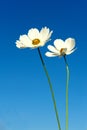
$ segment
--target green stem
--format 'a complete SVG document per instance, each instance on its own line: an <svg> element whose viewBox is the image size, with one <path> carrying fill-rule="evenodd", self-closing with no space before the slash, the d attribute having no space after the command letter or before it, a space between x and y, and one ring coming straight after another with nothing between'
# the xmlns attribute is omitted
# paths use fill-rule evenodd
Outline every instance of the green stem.
<svg viewBox="0 0 87 130"><path fill-rule="evenodd" d="M64 59L66 66L66 130L68 130L68 90L69 82L69 78L70 74L69 69L66 58L64 55Z"/></svg>
<svg viewBox="0 0 87 130"><path fill-rule="evenodd" d="M42 61L43 68L45 72L47 78L50 88L51 93L54 106L56 117L58 125L59 130L61 130L59 118L57 109L56 102L54 96L54 94L52 86L49 75L44 62L39 48L38 47L38 52L40 57L41 63Z"/></svg>

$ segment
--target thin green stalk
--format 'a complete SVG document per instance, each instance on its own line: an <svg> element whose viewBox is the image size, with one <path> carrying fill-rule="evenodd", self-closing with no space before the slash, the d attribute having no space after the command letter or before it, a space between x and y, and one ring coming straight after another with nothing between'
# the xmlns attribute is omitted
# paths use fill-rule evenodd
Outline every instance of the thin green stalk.
<svg viewBox="0 0 87 130"><path fill-rule="evenodd" d="M69 78L70 74L69 69L66 58L64 55L64 59L66 66L66 130L68 130L68 90L69 82Z"/></svg>
<svg viewBox="0 0 87 130"><path fill-rule="evenodd" d="M58 129L61 130L61 128L58 114L56 103L53 90L52 86L49 75L44 62L39 48L38 47L38 51L40 58L40 59L42 63L42 65L46 75L50 88L51 93L54 106L56 117L58 125Z"/></svg>

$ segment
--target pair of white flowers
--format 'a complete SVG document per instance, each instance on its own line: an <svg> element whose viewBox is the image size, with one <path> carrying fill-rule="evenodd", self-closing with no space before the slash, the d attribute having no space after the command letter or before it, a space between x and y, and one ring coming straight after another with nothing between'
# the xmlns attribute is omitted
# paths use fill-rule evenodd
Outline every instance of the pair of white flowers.
<svg viewBox="0 0 87 130"><path fill-rule="evenodd" d="M54 31L50 31L50 29L46 27L42 28L40 31L36 28L33 28L29 30L27 35L21 35L19 39L19 40L16 41L16 47L21 48L36 48L44 46L46 43L47 42L49 41L51 36L53 32ZM47 46L49 47L46 47L50 50L44 54L49 57L60 56L68 55L75 51L75 40L73 38L69 38L64 41L62 39L58 39L54 40L54 46L50 45Z"/></svg>

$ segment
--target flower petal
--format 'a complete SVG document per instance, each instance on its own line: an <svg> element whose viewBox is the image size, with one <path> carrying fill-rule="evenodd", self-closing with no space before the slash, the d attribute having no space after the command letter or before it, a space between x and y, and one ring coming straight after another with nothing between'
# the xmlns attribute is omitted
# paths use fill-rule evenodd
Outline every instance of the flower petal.
<svg viewBox="0 0 87 130"><path fill-rule="evenodd" d="M61 49L61 48L65 48L65 46L64 41L60 39L56 39L54 42L54 45L59 52Z"/></svg>
<svg viewBox="0 0 87 130"><path fill-rule="evenodd" d="M48 41L51 36L53 31L50 32L49 28L45 27L43 28L42 28L40 32L41 38L43 41Z"/></svg>
<svg viewBox="0 0 87 130"><path fill-rule="evenodd" d="M59 51L53 46L52 45L48 45L48 47L47 47L50 51L55 53L59 53Z"/></svg>
<svg viewBox="0 0 87 130"><path fill-rule="evenodd" d="M72 53L76 50L76 48L70 51L68 51L67 50L66 55L68 55Z"/></svg>
<svg viewBox="0 0 87 130"><path fill-rule="evenodd" d="M49 28L45 27L41 29L40 34L44 37L46 37L49 33Z"/></svg>
<svg viewBox="0 0 87 130"><path fill-rule="evenodd" d="M26 48L26 45L25 47L23 43L21 43L18 39L16 42L16 47L19 48Z"/></svg>
<svg viewBox="0 0 87 130"><path fill-rule="evenodd" d="M65 46L69 52L70 51L75 47L75 39L71 38L69 38L65 40Z"/></svg>
<svg viewBox="0 0 87 130"><path fill-rule="evenodd" d="M28 33L28 38L29 36L30 40L33 40L40 37L40 34L38 29L34 28L31 28L33 29L30 29Z"/></svg>
<svg viewBox="0 0 87 130"><path fill-rule="evenodd" d="M51 52L47 52L44 54L48 57L54 57L58 55L54 55L56 54Z"/></svg>
<svg viewBox="0 0 87 130"><path fill-rule="evenodd" d="M50 33L48 35L48 40L50 38L53 32L54 31L50 31Z"/></svg>
<svg viewBox="0 0 87 130"><path fill-rule="evenodd" d="M22 44L26 47L32 47L32 44L30 43L32 43L30 39L29 39L27 35L21 35L19 39Z"/></svg>

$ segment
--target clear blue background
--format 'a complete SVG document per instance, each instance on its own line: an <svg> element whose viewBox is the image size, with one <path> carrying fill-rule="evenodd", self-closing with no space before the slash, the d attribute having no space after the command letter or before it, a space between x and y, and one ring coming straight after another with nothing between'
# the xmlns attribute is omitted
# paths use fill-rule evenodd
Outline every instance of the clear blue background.
<svg viewBox="0 0 87 130"><path fill-rule="evenodd" d="M37 49L34 50L28 49L21 50L15 47L15 41L20 38L18 37L23 34L27 34L28 30L35 27L39 29L45 26L49 27L54 32L52 36L52 40L48 43L42 48L40 48L50 76L53 86L56 100L60 119L62 130L65 130L65 93L66 71L64 62L64 58L51 58L45 57L44 53L47 51L47 44L53 44L53 42L56 38L60 38L64 40L69 37L75 38L77 50L71 55L67 56L71 77L70 75L69 90L69 130L87 130L87 56L87 5L86 0L52 0L49 1L45 0L44 1L40 0L31 0L33 1L25 0L24 1L18 0L4 0L0 2L0 130L58 130L57 125L53 104L49 87L47 80L38 55Z"/></svg>

